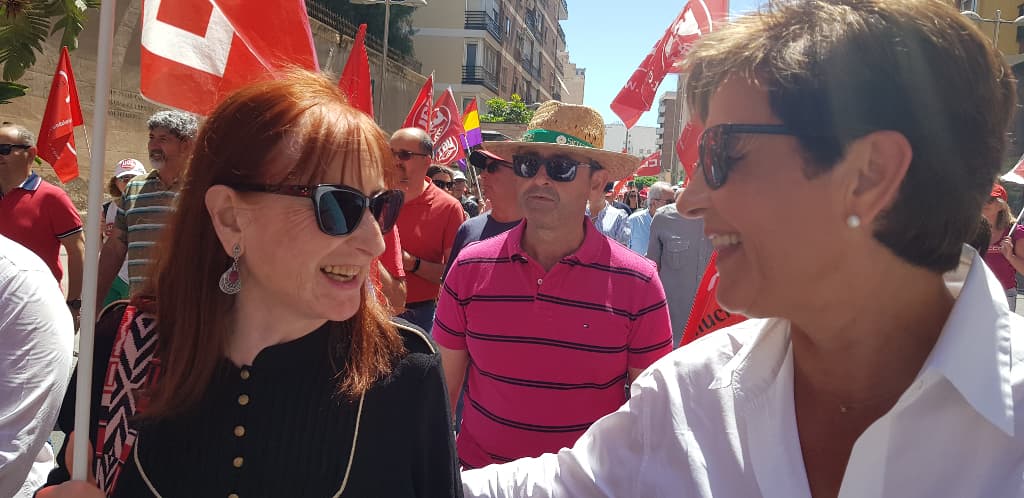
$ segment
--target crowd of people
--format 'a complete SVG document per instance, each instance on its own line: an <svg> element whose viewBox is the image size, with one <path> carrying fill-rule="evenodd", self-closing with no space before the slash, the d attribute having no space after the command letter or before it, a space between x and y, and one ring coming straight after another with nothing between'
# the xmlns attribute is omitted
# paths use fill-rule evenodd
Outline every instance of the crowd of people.
<svg viewBox="0 0 1024 498"><path fill-rule="evenodd" d="M432 162L434 144L426 130L405 127L388 135L323 76L295 69L238 90L202 120L179 111L159 111L148 120L150 171L136 159L121 160L109 181L100 262L92 393L75 393L72 346L81 299L84 246L81 218L64 192L34 174L35 138L21 124L0 124L0 496L52 498L168 496L734 497L1020 496L1024 453L1024 387L1015 276L1024 269L1024 236L996 179L1005 150L1003 139L1017 95L1013 73L977 28L950 6L936 0L793 0L736 20L703 37L686 56L686 98L704 133L685 189L661 181L643 188L628 182L640 159L604 149L604 120L594 108L551 101L538 106L521 140L485 143L468 155L469 171ZM717 251L718 302L750 320L677 347L711 252ZM76 397L90 395L90 434L72 432ZM89 445L88 480L70 480L74 445ZM55 425L67 435L56 454L47 439ZM62 292L61 246L68 255L68 289Z"/></svg>

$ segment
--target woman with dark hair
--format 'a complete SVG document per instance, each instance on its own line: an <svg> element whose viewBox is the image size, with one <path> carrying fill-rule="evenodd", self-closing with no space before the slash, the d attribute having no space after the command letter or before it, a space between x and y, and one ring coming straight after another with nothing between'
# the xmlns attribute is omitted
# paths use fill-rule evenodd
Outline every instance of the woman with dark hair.
<svg viewBox="0 0 1024 498"><path fill-rule="evenodd" d="M570 450L462 473L467 496L832 498L839 497L1021 497L1024 451L1024 318L1008 311L1001 286L976 252L965 244L974 234L1004 153L1006 128L1015 105L1016 88L1013 73L987 37L946 0L783 0L704 35L691 49L684 69L689 109L703 127L696 167L676 204L681 215L700 219L717 255L717 299L724 309L751 317L741 324L715 331L657 361L632 383L629 402L592 425Z"/></svg>
<svg viewBox="0 0 1024 498"><path fill-rule="evenodd" d="M100 321L120 324L109 361L98 361L102 395L94 403L99 430L91 438L97 448L97 489L78 482L40 490L39 496L183 497L188 496L357 496L458 496L460 491L440 359L431 342L418 329L391 323L379 304L368 296L367 273L384 248L381 232L392 229L403 199L401 192L388 189L392 160L387 138L367 115L349 106L335 84L318 75L296 71L243 89L223 101L202 126L167 237L162 240L152 286L153 300L136 300L111 321L109 311Z"/></svg>
<svg viewBox="0 0 1024 498"><path fill-rule="evenodd" d="M1017 246L1016 242L1024 237L1024 226L1019 225L1010 210L1008 203L1008 192L1000 185L995 183L988 199L982 207L982 217L987 220L990 226L990 238L987 250L982 252L986 263L996 276L1003 287L1010 310L1015 312L1017 296L1016 274L1024 271L1024 244Z"/></svg>

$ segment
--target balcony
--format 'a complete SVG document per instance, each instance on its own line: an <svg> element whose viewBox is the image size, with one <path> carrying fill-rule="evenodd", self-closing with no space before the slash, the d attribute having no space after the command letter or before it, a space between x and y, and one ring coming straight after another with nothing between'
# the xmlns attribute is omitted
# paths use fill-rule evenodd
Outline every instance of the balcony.
<svg viewBox="0 0 1024 498"><path fill-rule="evenodd" d="M488 13L484 11L466 11L464 28L468 30L486 30L494 39L500 43L503 39L503 33L497 21Z"/></svg>
<svg viewBox="0 0 1024 498"><path fill-rule="evenodd" d="M498 82L497 75L483 66L463 66L462 73L462 83L466 84L481 85L496 93L498 92Z"/></svg>
<svg viewBox="0 0 1024 498"><path fill-rule="evenodd" d="M560 0L561 8L558 14L558 20L564 20L568 19L568 15L567 2L566 0Z"/></svg>
<svg viewBox="0 0 1024 498"><path fill-rule="evenodd" d="M305 0L308 17L324 24L333 29L341 35L354 39L359 28L351 22L326 7L324 0ZM393 49L389 49L387 56L390 61L401 64L417 73L422 72L422 63L413 57L402 54ZM383 52L383 45L380 39L368 33L365 43L369 49L375 51L379 54Z"/></svg>
<svg viewBox="0 0 1024 498"><path fill-rule="evenodd" d="M566 43L566 39L564 31L560 24L556 24L558 36L562 43L561 48L565 49Z"/></svg>
<svg viewBox="0 0 1024 498"><path fill-rule="evenodd" d="M536 12L532 10L526 13L525 19L525 23L527 27L534 36L538 39L543 39L540 30L540 21L539 17Z"/></svg>

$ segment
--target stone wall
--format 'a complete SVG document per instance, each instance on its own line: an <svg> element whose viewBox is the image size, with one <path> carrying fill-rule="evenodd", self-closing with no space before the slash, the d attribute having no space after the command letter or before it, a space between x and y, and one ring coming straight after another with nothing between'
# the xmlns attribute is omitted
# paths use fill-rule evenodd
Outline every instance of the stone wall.
<svg viewBox="0 0 1024 498"><path fill-rule="evenodd" d="M111 172L118 161L125 158L136 158L148 165L146 121L150 115L163 107L143 99L139 92L140 68L141 0L122 0L117 6L108 119L105 169ZM85 124L75 131L81 177L63 186L81 211L86 207L92 141L98 28L98 10L90 10L88 22L80 38L80 46L70 56L77 83ZM17 122L34 131L38 130L59 54L59 34L48 40L36 63L19 82L30 87L29 94L0 107L0 120ZM404 119L426 77L392 59L388 66L383 115L377 119L386 130L398 129ZM352 38L316 20L310 20L321 68L334 79L339 75L351 50ZM36 171L47 180L60 185L50 166L42 166ZM371 71L375 78L379 75L380 56L371 50Z"/></svg>

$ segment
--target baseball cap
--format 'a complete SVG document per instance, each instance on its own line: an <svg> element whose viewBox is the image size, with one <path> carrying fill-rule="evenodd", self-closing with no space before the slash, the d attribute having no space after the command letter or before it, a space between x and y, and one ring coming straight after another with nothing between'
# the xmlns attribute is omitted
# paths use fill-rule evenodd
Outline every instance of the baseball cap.
<svg viewBox="0 0 1024 498"><path fill-rule="evenodd" d="M461 171L456 169L455 171L454 169L452 176L452 180L453 182L460 181L467 181L466 177L465 176Z"/></svg>
<svg viewBox="0 0 1024 498"><path fill-rule="evenodd" d="M148 174L143 164L139 160L128 158L130 159L125 159L119 162L115 168L114 177L120 177L129 175L134 176L138 176Z"/></svg>
<svg viewBox="0 0 1024 498"><path fill-rule="evenodd" d="M989 198L1001 198L1004 202L1008 201L1008 193L1002 185L998 184L994 184Z"/></svg>

